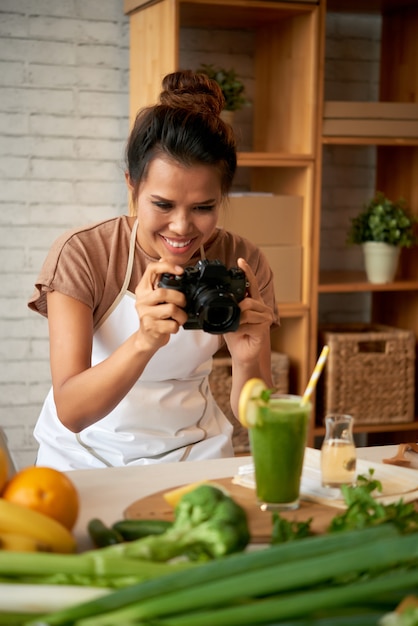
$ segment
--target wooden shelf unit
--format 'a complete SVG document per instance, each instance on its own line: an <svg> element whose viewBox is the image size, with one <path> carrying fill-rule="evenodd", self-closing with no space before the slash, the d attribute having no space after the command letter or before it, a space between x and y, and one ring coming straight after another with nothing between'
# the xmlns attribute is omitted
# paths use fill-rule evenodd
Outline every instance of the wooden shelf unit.
<svg viewBox="0 0 418 626"><path fill-rule="evenodd" d="M385 102L418 102L418 0L310 0L306 1L234 0L124 0L124 10L130 17L130 86L131 120L139 109L157 101L163 76L179 68L179 54L183 28L226 29L251 30L254 34L254 99L252 105L252 149L238 154L238 169L243 172L248 191L295 195L303 197L302 241L303 255L300 302L278 301L282 327L272 336L272 347L289 355L290 364L290 388L293 393L302 393L317 358L318 299L323 294L371 292L372 301L372 322L412 329L418 339L418 250L403 252L397 281L384 286L368 284L362 273L319 273L322 148L327 145L377 146L377 185L390 197L406 196L413 211L418 215L418 138L409 136L389 137L375 133L371 136L350 135L330 136L322 133L326 11L373 12L382 14L381 88L380 99ZM362 425L357 430L368 433L418 430L418 419L412 423ZM317 423L312 430L309 443L324 431ZM286 267L273 267L273 272L291 271ZM206 63L212 62L209 51Z"/></svg>
<svg viewBox="0 0 418 626"><path fill-rule="evenodd" d="M388 197L394 198L405 197L414 214L418 215L418 119L408 122L411 112L417 111L418 95L418 0L328 0L328 10L350 13L360 12L379 13L382 21L380 66L380 101L364 108L377 109L373 129L381 125L381 132L368 136L356 131L356 125L353 121L358 114L357 103L342 103L348 110L346 127L352 132L344 132L339 135L323 134L321 141L323 145L360 146L375 146L377 151L376 188L383 190ZM371 322L412 330L418 341L418 249L402 250L399 268L394 282L383 285L369 284L362 272L319 272L316 294L333 294L370 292L372 302ZM418 410L416 401L414 421L405 423L360 424L356 428L356 432L372 434L382 433L384 442L391 443L397 433L418 432ZM313 435L322 437L324 429L318 416ZM385 119L385 111L399 109L399 119ZM409 127L409 133L395 135L397 124L400 129ZM358 124L358 130L363 131L367 124ZM418 381L416 374L415 390Z"/></svg>

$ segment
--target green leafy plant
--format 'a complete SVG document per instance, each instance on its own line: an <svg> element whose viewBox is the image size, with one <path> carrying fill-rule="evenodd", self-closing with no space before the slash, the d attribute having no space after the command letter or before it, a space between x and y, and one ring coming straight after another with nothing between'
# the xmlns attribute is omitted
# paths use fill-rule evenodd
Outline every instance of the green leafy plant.
<svg viewBox="0 0 418 626"><path fill-rule="evenodd" d="M198 73L204 74L217 82L221 89L225 99L225 103L224 110L235 111L249 104L249 102L245 95L245 87L234 69L229 69L229 70L217 67L211 64L202 64L197 70Z"/></svg>
<svg viewBox="0 0 418 626"><path fill-rule="evenodd" d="M362 212L356 217L351 220L351 226L348 236L348 242L354 244L360 244L371 241L376 242L381 242L400 247L410 247L418 243L418 239L416 230L417 218L411 214L404 200L400 199L395 202L390 200L381 192L377 192L373 199L367 204Z"/></svg>

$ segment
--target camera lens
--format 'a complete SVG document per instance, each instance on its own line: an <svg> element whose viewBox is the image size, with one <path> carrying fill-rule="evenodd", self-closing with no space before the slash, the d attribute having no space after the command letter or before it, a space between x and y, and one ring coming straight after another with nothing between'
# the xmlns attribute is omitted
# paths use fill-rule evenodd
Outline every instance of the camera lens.
<svg viewBox="0 0 418 626"><path fill-rule="evenodd" d="M214 334L220 334L237 330L240 318L240 309L233 294L228 293L211 289L206 289L199 293L195 300L195 312L201 326L205 331Z"/></svg>
<svg viewBox="0 0 418 626"><path fill-rule="evenodd" d="M206 315L206 321L210 324L214 326L224 325L230 323L234 318L234 313L235 309L231 306L220 307L214 306L207 308Z"/></svg>

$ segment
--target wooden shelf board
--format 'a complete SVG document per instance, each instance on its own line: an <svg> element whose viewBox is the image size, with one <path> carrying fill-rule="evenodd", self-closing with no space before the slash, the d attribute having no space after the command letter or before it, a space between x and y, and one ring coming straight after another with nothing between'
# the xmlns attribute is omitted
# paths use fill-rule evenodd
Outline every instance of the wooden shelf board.
<svg viewBox="0 0 418 626"><path fill-rule="evenodd" d="M353 136L322 136L322 143L325 145L379 145L383 146L406 147L411 146L413 147L418 146L418 138L402 137L375 137Z"/></svg>
<svg viewBox="0 0 418 626"><path fill-rule="evenodd" d="M260 0L207 0L179 0L180 16L182 26L226 29L256 29L284 19L291 18L298 14L305 13L314 9L313 3L298 4L285 2L271 2Z"/></svg>
<svg viewBox="0 0 418 626"><path fill-rule="evenodd" d="M342 293L359 292L388 291L414 291L418 290L418 280L400 280L389 283L381 284L374 284L367 281L365 273L361 272L329 271L320 272L320 278L318 288L318 293Z"/></svg>
<svg viewBox="0 0 418 626"><path fill-rule="evenodd" d="M304 2L271 2L262 0L177 0L181 15L181 25L190 27L221 28L239 29L246 28L253 29L276 21L313 10L316 3L312 0ZM161 0L124 0L124 13L129 14L159 2Z"/></svg>
<svg viewBox="0 0 418 626"><path fill-rule="evenodd" d="M397 423L360 424L354 426L354 433L383 433L387 432L410 431L418 431L418 420L416 421ZM325 435L325 427L321 426L315 426L313 430L313 436L321 436Z"/></svg>
<svg viewBox="0 0 418 626"><path fill-rule="evenodd" d="M304 317L309 311L308 306L301 303L292 303L286 302L282 303L278 302L278 308L279 314L281 318L295 318Z"/></svg>
<svg viewBox="0 0 418 626"><path fill-rule="evenodd" d="M338 11L342 11L350 13L379 13L392 10L390 9L397 9L416 6L416 0L327 0L327 8L329 12Z"/></svg>
<svg viewBox="0 0 418 626"><path fill-rule="evenodd" d="M238 165L242 167L261 167L265 166L270 167L305 167L313 162L313 155L309 154L270 153L266 152L238 152Z"/></svg>

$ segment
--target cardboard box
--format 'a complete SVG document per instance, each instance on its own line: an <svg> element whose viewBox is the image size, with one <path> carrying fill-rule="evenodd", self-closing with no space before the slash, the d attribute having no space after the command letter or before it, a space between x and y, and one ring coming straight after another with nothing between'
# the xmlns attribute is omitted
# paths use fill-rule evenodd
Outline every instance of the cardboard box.
<svg viewBox="0 0 418 626"><path fill-rule="evenodd" d="M302 285L302 222L303 198L298 196L260 194L232 195L220 216L219 226L236 233L248 239L258 246L264 253L274 273L274 283L277 302L297 302L301 301Z"/></svg>
<svg viewBox="0 0 418 626"><path fill-rule="evenodd" d="M274 275L274 288L278 302L300 302L302 291L302 222L303 198L299 196L280 196L256 194L232 195L221 213L218 225L248 239L258 246L266 256Z"/></svg>
<svg viewBox="0 0 418 626"><path fill-rule="evenodd" d="M299 196L281 195L265 195L249 194L247 195L231 195L224 209L220 211L219 226L236 233L248 239L257 245L302 245L302 222L303 198Z"/></svg>
<svg viewBox="0 0 418 626"><path fill-rule="evenodd" d="M274 285L276 298L278 302L300 302L302 297L302 246L259 246L268 260L274 274Z"/></svg>
<svg viewBox="0 0 418 626"><path fill-rule="evenodd" d="M418 103L380 102L335 102L331 101L324 103L323 136L364 136L387 137L418 137Z"/></svg>

